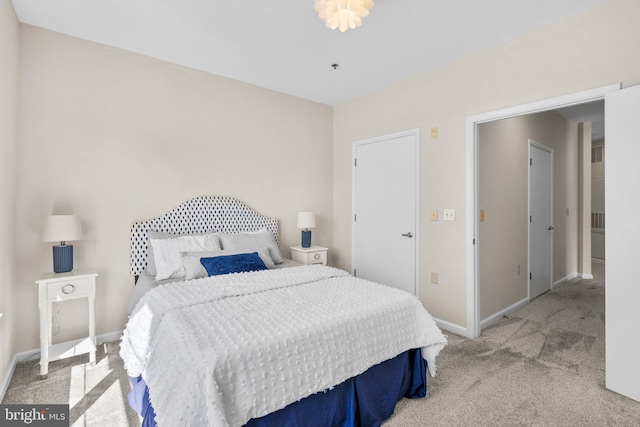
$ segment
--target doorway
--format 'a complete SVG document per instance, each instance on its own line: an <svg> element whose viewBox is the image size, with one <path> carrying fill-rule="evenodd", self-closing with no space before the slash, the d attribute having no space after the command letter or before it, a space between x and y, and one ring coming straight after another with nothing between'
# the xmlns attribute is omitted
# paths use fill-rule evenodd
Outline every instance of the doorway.
<svg viewBox="0 0 640 427"><path fill-rule="evenodd" d="M606 94L620 90L620 84L615 84L599 88L522 105L469 117L467 119L467 245L467 319L466 336L474 338L480 335L482 314L480 304L484 290L480 285L481 279L480 248L483 244L481 236L481 221L486 220L487 216L482 214L482 207L478 202L480 180L478 180L480 151L478 145L481 124L489 124L498 120L522 117L536 113L547 112L565 107L581 105L596 101L602 101ZM517 301L507 309L513 310L524 304L528 303L528 294L521 292L510 300ZM526 259L520 263L512 265L511 269L520 273ZM522 281L527 275L519 275L518 280ZM522 189L523 194L527 188ZM525 284L524 289L528 288Z"/></svg>
<svg viewBox="0 0 640 427"><path fill-rule="evenodd" d="M640 146L636 143L640 137L640 85L620 90L620 84L605 87L467 118L467 166L470 173L470 179L467 184L467 194L469 219L467 223L469 242L467 248L470 259L467 270L468 274L467 324L470 338L480 334L479 310L477 305L479 301L477 273L478 248L481 244L476 244L476 233L478 221L477 188L477 128L479 124L503 117L510 117L605 99L605 112L607 127L609 169L606 178L606 208L608 212L606 250L608 263L606 273L606 365L606 387L640 402L640 383L633 380L640 375L640 369L635 360L635 356L640 349L640 340L637 335L627 333L628 325L637 323L639 316L635 306L640 298L640 289L635 284L635 271L631 267L640 263L640 254L637 250L637 243L640 239L640 229L634 226L637 222L635 216L640 206L640 199L637 192L629 191L629 184L640 182L640 171L632 160L640 156Z"/></svg>

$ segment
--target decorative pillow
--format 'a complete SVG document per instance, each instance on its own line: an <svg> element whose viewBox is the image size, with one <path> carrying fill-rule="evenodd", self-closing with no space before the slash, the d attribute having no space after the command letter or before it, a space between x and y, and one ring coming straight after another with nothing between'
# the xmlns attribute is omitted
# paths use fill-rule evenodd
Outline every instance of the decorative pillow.
<svg viewBox="0 0 640 427"><path fill-rule="evenodd" d="M149 241L153 251L153 263L155 267L155 272L156 280L177 279L185 277L185 273L180 252L183 251L203 251L220 250L220 241L218 233L209 233L193 235L166 235L155 238L153 233L149 232L150 237Z"/></svg>
<svg viewBox="0 0 640 427"><path fill-rule="evenodd" d="M185 279L190 280L200 278L207 277L208 273L200 261L201 258L205 258L229 255L234 255L242 253L242 252L227 250L221 250L219 251L197 252L193 251L181 252L180 253L185 271ZM268 269L275 268L275 264L271 258L267 248L262 248L257 251L258 255Z"/></svg>
<svg viewBox="0 0 640 427"><path fill-rule="evenodd" d="M257 232L250 232L234 234L219 234L223 250L228 250L241 251L247 253L257 251L261 248L268 248L271 257L275 264L280 264L284 261L273 234L273 233L265 228Z"/></svg>
<svg viewBox="0 0 640 427"><path fill-rule="evenodd" d="M226 253L222 250L217 251L199 252L194 252L190 251L186 252L180 252L185 273L185 280L191 280L208 276L207 272L203 265L200 262L200 258L214 257L221 256Z"/></svg>
<svg viewBox="0 0 640 427"><path fill-rule="evenodd" d="M252 253L247 253L205 258L201 258L200 261L206 270L209 276L253 271L266 270L267 268L256 251Z"/></svg>

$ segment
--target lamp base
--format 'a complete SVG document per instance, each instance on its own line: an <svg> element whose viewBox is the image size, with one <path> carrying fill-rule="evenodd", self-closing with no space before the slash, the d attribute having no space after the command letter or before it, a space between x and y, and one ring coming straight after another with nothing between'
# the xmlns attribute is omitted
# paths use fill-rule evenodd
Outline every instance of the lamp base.
<svg viewBox="0 0 640 427"><path fill-rule="evenodd" d="M306 231L302 231L302 237L301 246L304 248L309 248L311 245L311 231L307 230Z"/></svg>
<svg viewBox="0 0 640 427"><path fill-rule="evenodd" d="M73 245L66 245L62 246L53 246L53 268L55 273L61 273L68 272L73 270Z"/></svg>

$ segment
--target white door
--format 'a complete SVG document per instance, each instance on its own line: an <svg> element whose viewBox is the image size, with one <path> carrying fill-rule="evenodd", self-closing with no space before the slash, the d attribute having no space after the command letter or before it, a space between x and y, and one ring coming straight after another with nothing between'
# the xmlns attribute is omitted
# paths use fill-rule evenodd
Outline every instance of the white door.
<svg viewBox="0 0 640 427"><path fill-rule="evenodd" d="M606 229L605 251L607 256L605 276L606 348L606 387L640 402L640 364L637 359L640 352L640 334L637 330L640 320L640 286L638 282L638 269L640 264L640 168L637 164L640 160L640 85L605 95L605 124L607 155L607 167L605 173L605 191Z"/></svg>
<svg viewBox="0 0 640 427"><path fill-rule="evenodd" d="M418 218L419 130L416 130L355 142L353 146L353 188L352 259L354 275L383 284L390 285L417 295Z"/></svg>
<svg viewBox="0 0 640 427"><path fill-rule="evenodd" d="M553 266L552 262L553 258L552 248L553 240L553 208L552 204L553 186L553 149L529 140L530 148L529 189L529 211L530 215L529 234L529 268L530 273L529 298L532 299L551 289L552 273Z"/></svg>

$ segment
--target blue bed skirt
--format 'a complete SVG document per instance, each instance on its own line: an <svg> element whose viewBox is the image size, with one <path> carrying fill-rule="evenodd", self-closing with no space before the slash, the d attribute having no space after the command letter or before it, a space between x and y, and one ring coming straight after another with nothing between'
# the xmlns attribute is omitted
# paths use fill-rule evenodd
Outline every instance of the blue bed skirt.
<svg viewBox="0 0 640 427"><path fill-rule="evenodd" d="M396 403L404 397L411 398L421 398L426 396L427 386L427 362L422 357L419 349L415 349L403 353L391 359L370 368L358 376L351 378L329 390L309 396L282 409L262 417L250 420L245 426L250 427L316 426L320 427L335 426L351 427L360 426L378 426L393 413ZM148 388L141 377L135 378L129 377L132 387L128 397L128 402L143 418L142 426L147 427L155 426L155 415L149 400Z"/></svg>

